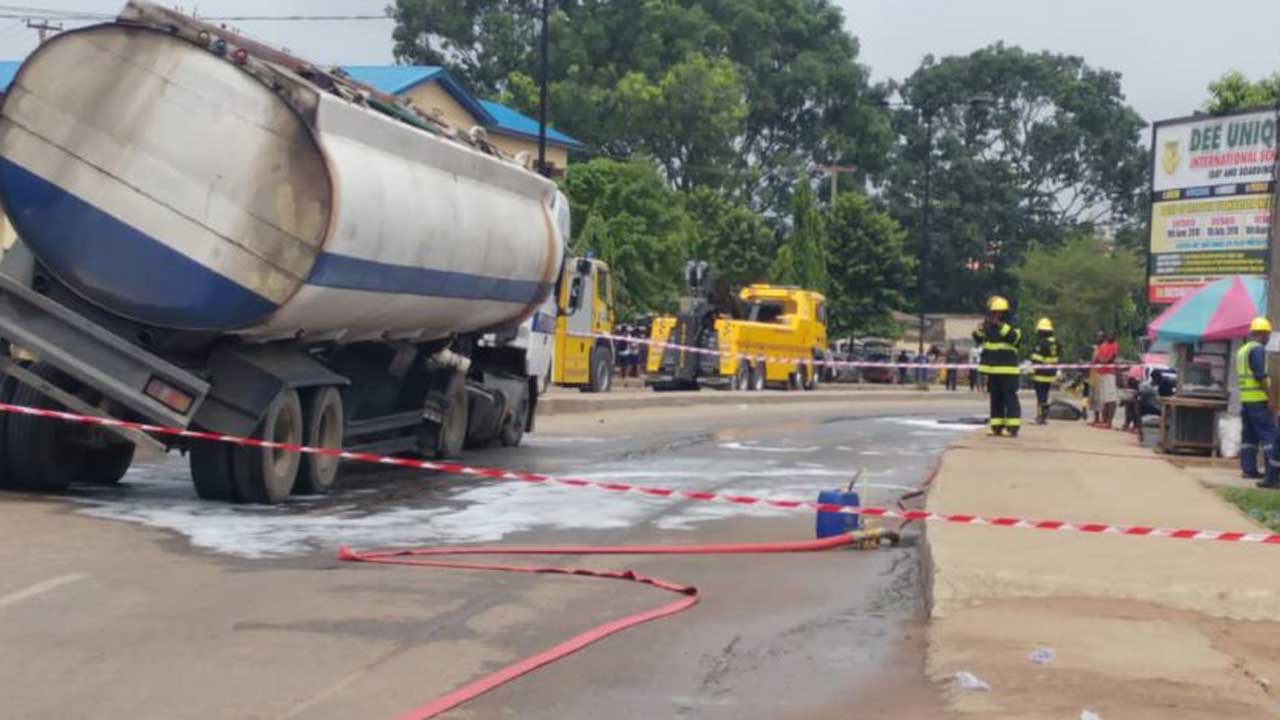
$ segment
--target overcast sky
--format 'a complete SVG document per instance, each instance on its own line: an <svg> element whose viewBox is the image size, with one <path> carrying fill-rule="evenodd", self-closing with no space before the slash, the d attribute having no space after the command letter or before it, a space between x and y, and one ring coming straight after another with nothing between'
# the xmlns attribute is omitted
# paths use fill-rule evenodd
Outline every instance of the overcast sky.
<svg viewBox="0 0 1280 720"><path fill-rule="evenodd" d="M876 79L905 76L917 67L924 54L963 54L1001 39L1028 49L1080 54L1092 65L1120 71L1128 100L1148 121L1188 114L1204 103L1207 83L1229 68L1240 69L1255 78L1280 69L1280 0L1232 0L1228 2L1193 2L1189 0L836 0L845 10L849 29L861 41L861 60L870 66ZM253 22L240 25L245 32L319 62L350 64L390 63L391 59L390 21L355 22ZM207 15L266 14L377 14L387 5L386 0L188 0L179 4ZM36 35L19 20L0 20L0 58L19 59L35 47ZM66 10L116 12L124 0L25 0L24 5Z"/></svg>

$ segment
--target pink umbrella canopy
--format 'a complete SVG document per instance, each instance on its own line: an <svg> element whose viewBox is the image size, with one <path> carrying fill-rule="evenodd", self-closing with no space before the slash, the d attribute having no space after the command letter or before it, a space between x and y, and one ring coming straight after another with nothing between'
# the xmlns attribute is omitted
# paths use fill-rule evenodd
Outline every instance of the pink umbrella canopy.
<svg viewBox="0 0 1280 720"><path fill-rule="evenodd" d="M1149 336L1154 339L1176 342L1193 342L1238 339L1247 335L1250 323L1254 318L1265 314L1266 283L1262 278L1251 276L1230 276L1207 285L1195 292L1182 298L1149 324Z"/></svg>

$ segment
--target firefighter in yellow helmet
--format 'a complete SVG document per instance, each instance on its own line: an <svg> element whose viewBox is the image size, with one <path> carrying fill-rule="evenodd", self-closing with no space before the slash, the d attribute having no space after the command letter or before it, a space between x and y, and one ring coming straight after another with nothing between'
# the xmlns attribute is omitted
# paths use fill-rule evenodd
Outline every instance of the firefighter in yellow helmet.
<svg viewBox="0 0 1280 720"><path fill-rule="evenodd" d="M988 389L990 396L990 433L997 436L1006 432L1016 438L1021 428L1021 411L1018 396L1020 377L1018 349L1021 339L1021 331L1007 321L1010 308L1008 300L1000 296L992 296L987 303L988 317L973 334L974 341L981 349L980 372L988 378Z"/></svg>
<svg viewBox="0 0 1280 720"><path fill-rule="evenodd" d="M1037 339L1030 358L1033 365L1032 377L1037 399L1037 411L1036 424L1042 425L1047 423L1048 418L1050 389L1056 377L1057 369L1053 367L1042 367L1057 365L1060 360L1061 345L1055 336L1051 320L1046 317L1039 319L1036 327Z"/></svg>
<svg viewBox="0 0 1280 720"><path fill-rule="evenodd" d="M1265 317L1257 317L1251 322L1249 335L1236 354L1236 370L1241 406L1242 433L1240 451L1241 470L1244 477L1258 480L1258 488L1280 488L1280 448L1276 448L1277 434L1274 405L1268 378L1265 345L1271 336L1272 326ZM1257 469L1258 450L1262 450L1266 465L1265 475Z"/></svg>

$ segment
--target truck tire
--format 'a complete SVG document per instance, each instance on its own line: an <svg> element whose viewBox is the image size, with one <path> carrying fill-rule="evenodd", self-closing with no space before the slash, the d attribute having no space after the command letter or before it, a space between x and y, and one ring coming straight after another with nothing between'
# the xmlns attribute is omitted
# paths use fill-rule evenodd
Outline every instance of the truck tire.
<svg viewBox="0 0 1280 720"><path fill-rule="evenodd" d="M731 390L736 391L744 391L748 389L750 378L750 373L748 365L740 361L737 365L734 375L731 381Z"/></svg>
<svg viewBox="0 0 1280 720"><path fill-rule="evenodd" d="M7 469L8 446L7 441L7 427L11 413L0 413L0 490L10 487L10 476ZM16 389L17 381L6 375L0 374L0 403L11 403L13 394Z"/></svg>
<svg viewBox="0 0 1280 720"><path fill-rule="evenodd" d="M455 457L462 452L466 444L469 421L469 406L465 381L459 376L446 391L444 417L442 423L438 425L434 422L424 421L418 432L417 444L419 453L426 457L437 459Z"/></svg>
<svg viewBox="0 0 1280 720"><path fill-rule="evenodd" d="M804 366L798 366L796 370L788 375L787 380L787 391L796 391L800 390L803 384L803 380Z"/></svg>
<svg viewBox="0 0 1280 720"><path fill-rule="evenodd" d="M748 389L751 391L762 391L766 388L767 380L767 367L764 361L751 366L750 375L750 384Z"/></svg>
<svg viewBox="0 0 1280 720"><path fill-rule="evenodd" d="M500 443L506 447L518 447L521 443L526 430L526 421L529 409L529 397L527 392L521 394L520 399L516 404L514 412L505 419L500 435Z"/></svg>
<svg viewBox="0 0 1280 720"><path fill-rule="evenodd" d="M592 393L603 393L611 391L613 372L612 354L607 348L598 346L591 351L590 370L589 384L582 390Z"/></svg>
<svg viewBox="0 0 1280 720"><path fill-rule="evenodd" d="M131 443L115 443L102 448L86 448L83 467L78 482L101 485L114 485L122 480L131 466L135 455L136 446Z"/></svg>
<svg viewBox="0 0 1280 720"><path fill-rule="evenodd" d="M803 390L807 391L813 391L820 385L820 371L809 364L808 366L802 366L801 373Z"/></svg>
<svg viewBox="0 0 1280 720"><path fill-rule="evenodd" d="M237 500L244 503L277 504L285 502L291 494L296 483L301 462L300 454L292 451L242 446L232 448L232 464ZM284 389L271 403L254 437L284 444L302 444L303 416L300 398L296 390Z"/></svg>
<svg viewBox="0 0 1280 720"><path fill-rule="evenodd" d="M76 432L84 432L77 426L50 419L19 415L8 418L5 430L7 446L7 471L11 483L21 489L33 491L62 491L82 476L87 447L77 441ZM19 384L13 392L12 405L63 411L64 407L28 385ZM51 366L38 363L31 370L44 379L65 388L67 380L63 374Z"/></svg>
<svg viewBox="0 0 1280 720"><path fill-rule="evenodd" d="M196 441L189 449L189 462L194 487L198 496L203 500L232 503L238 501L233 474L232 457L233 445L214 441Z"/></svg>
<svg viewBox="0 0 1280 720"><path fill-rule="evenodd" d="M341 394L336 387L316 387L304 391L302 395L303 429L303 446L343 450L345 418ZM313 454L303 454L300 459L297 482L294 488L294 494L315 495L329 494L336 482L340 461L337 457Z"/></svg>

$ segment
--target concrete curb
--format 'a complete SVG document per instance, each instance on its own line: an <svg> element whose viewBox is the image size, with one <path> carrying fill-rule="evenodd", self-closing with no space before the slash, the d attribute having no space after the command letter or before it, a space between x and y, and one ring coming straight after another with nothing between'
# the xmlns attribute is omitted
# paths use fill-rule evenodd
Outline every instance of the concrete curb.
<svg viewBox="0 0 1280 720"><path fill-rule="evenodd" d="M867 389L863 390L848 390L842 388L810 392L794 391L734 392L716 391L611 393L598 395L587 394L553 393L539 398L538 415L542 417L567 414L677 407L740 405L775 405L897 400L904 401L968 397L971 393L936 391Z"/></svg>

